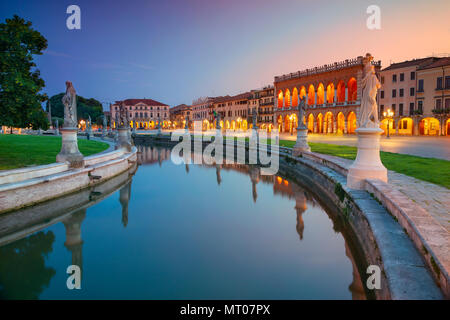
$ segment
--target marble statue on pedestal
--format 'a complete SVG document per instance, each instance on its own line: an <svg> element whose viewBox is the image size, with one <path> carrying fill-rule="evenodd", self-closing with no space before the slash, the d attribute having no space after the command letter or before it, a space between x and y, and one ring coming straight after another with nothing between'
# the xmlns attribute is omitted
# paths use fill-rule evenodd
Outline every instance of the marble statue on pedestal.
<svg viewBox="0 0 450 320"><path fill-rule="evenodd" d="M129 122L128 113L123 103L119 108L119 113L115 115L118 116L118 120L117 133L118 131L117 138L117 142L116 149L117 149L121 148L126 150L127 152L131 151L132 146L131 143L131 133L129 130Z"/></svg>
<svg viewBox="0 0 450 320"><path fill-rule="evenodd" d="M363 61L364 67L364 76L362 80L362 98L359 116L358 120L360 128L379 128L378 109L376 99L377 92L381 85L375 73L375 69L372 63L373 57L368 53Z"/></svg>
<svg viewBox="0 0 450 320"><path fill-rule="evenodd" d="M76 96L76 92L71 82L70 81L66 81L66 92L62 99L62 102L64 106L64 122L63 127L66 128L76 128L77 126L77 109Z"/></svg>
<svg viewBox="0 0 450 320"><path fill-rule="evenodd" d="M299 102L298 107L298 126L297 131L300 127L300 129L307 129L307 128L304 123L303 120L306 110L306 96L304 96L298 99Z"/></svg>
<svg viewBox="0 0 450 320"><path fill-rule="evenodd" d="M294 156L298 156L302 154L303 152L307 152L311 151L311 150L307 142L307 133L308 129L305 125L303 121L304 115L306 111L306 96L301 97L297 100L299 101L298 108L298 117L297 138L296 143L293 148L293 154Z"/></svg>
<svg viewBox="0 0 450 320"><path fill-rule="evenodd" d="M256 130L257 128L258 130L257 123L257 113L255 109L254 109L252 113L252 128Z"/></svg>
<svg viewBox="0 0 450 320"><path fill-rule="evenodd" d="M56 162L69 162L70 167L83 167L84 163L83 156L78 149L77 136L77 118L76 114L77 110L76 99L76 92L71 82L66 80L66 94L63 96L62 101L64 105L64 122L62 130L61 128L62 140L62 145L60 153L56 157Z"/></svg>
<svg viewBox="0 0 450 320"><path fill-rule="evenodd" d="M377 92L381 85L375 73L374 67L372 64L373 57L368 53L363 60L364 68L364 73L362 81L362 97L360 110L358 118L358 127L355 131L358 136L358 147L357 156L354 162L349 168L347 176L347 187L354 189L365 189L365 179L378 179L387 183L387 170L382 163L380 157L380 134L384 131L379 128L378 109L376 99Z"/></svg>

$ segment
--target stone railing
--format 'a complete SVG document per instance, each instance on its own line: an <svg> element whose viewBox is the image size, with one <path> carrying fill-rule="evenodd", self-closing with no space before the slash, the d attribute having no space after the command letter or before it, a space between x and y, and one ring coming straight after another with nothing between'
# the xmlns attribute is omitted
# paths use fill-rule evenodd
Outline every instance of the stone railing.
<svg viewBox="0 0 450 320"><path fill-rule="evenodd" d="M0 174L0 213L16 210L25 207L49 200L94 185L96 185L113 177L128 169L136 163L137 157L137 149L133 146L129 152L123 148L108 152L104 152L83 158L83 165L79 168L74 168L70 167L69 162L53 163L53 164L1 171Z"/></svg>
<svg viewBox="0 0 450 320"><path fill-rule="evenodd" d="M325 64L325 65L296 72L274 77L274 82L277 82L313 75L333 71L335 71L360 65L362 66L363 62L363 57L359 57L352 59L347 59L343 61L332 63L334 64ZM374 61L371 63L375 66L380 67L381 65L381 61Z"/></svg>

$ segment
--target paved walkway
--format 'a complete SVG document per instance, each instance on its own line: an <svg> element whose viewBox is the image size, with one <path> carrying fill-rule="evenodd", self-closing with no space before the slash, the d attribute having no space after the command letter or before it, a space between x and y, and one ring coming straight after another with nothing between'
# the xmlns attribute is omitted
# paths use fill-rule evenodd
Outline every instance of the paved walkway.
<svg viewBox="0 0 450 320"><path fill-rule="evenodd" d="M420 206L424 209L441 225L450 233L450 191L443 187L392 171L388 171L388 183ZM341 158L327 155L327 157L331 157L334 161L347 168L354 162L351 160Z"/></svg>
<svg viewBox="0 0 450 320"><path fill-rule="evenodd" d="M391 136L389 139L383 136L381 139L381 149L382 151L428 157L444 159L450 161L450 136L444 137L409 136ZM342 145L355 146L357 145L357 135L335 135L331 134L327 135L319 134L308 134L308 142L326 143ZM296 135L292 135L283 133L279 135L281 140L296 140Z"/></svg>

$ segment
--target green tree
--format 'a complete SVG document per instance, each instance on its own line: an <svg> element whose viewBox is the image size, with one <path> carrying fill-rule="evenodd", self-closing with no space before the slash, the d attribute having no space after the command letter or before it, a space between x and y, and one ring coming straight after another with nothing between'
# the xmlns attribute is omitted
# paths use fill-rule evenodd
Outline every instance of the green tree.
<svg viewBox="0 0 450 320"><path fill-rule="evenodd" d="M22 128L31 126L35 129L40 127L44 130L48 128L48 120L40 104L46 100L46 95L40 93L42 89L45 85L44 81L40 76L40 72L33 61L33 55L41 55L43 50L47 49L47 40L37 31L31 28L32 23L14 15L13 19L6 19L5 23L0 23L0 124L12 127L18 127Z"/></svg>
<svg viewBox="0 0 450 320"><path fill-rule="evenodd" d="M85 98L81 96L77 95L77 117L78 121L82 119L87 120L89 115L90 115L93 123L98 123L103 115L103 110L101 102L93 98ZM47 113L49 108L49 102L51 105L51 114L55 117L64 118L64 106L62 100L64 93L60 93L51 97L47 102L46 107ZM59 124L62 125L62 123Z"/></svg>

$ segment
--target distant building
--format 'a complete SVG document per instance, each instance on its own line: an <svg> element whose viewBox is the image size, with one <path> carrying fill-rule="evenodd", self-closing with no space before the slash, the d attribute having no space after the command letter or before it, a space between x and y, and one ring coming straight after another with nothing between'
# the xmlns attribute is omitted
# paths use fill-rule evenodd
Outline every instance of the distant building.
<svg viewBox="0 0 450 320"><path fill-rule="evenodd" d="M208 130L212 119L211 110L213 103L213 102L215 98L213 97L202 97L197 99L192 102L192 121L202 121L202 124L203 130Z"/></svg>
<svg viewBox="0 0 450 320"><path fill-rule="evenodd" d="M406 135L419 134L418 129L418 125L423 108L416 105L417 81L417 70L433 63L439 60L440 58L432 57L417 59L395 63L380 71L380 81L382 86L378 92L379 112L381 121L381 127L386 133L388 121L390 126L390 132L402 135ZM383 118L383 113L390 108L394 113L394 117L393 122Z"/></svg>
<svg viewBox="0 0 450 320"><path fill-rule="evenodd" d="M249 114L248 105L249 100L252 96L252 92L246 92L234 96L230 96L218 97L212 100L212 105L210 113L211 115L208 121L211 129L215 126L214 115L214 111L218 114L220 114L221 123L221 127L225 129L234 130L247 130L249 127Z"/></svg>
<svg viewBox="0 0 450 320"><path fill-rule="evenodd" d="M298 116L297 107L299 102L297 98L305 96L307 100L306 113L304 121L308 128L308 132L321 133L354 133L357 126L357 116L361 103L361 82L363 74L363 56L357 58L320 66L275 77L274 81L275 95L274 125L282 132L289 132L293 135L298 125ZM372 61L378 74L381 67L381 61Z"/></svg>
<svg viewBox="0 0 450 320"><path fill-rule="evenodd" d="M265 130L270 131L273 129L274 117L274 86L268 86L261 89L251 90L251 97L249 100L249 123L252 123L252 115L254 110L256 109L257 115L257 125L261 130Z"/></svg>
<svg viewBox="0 0 450 320"><path fill-rule="evenodd" d="M111 106L111 122L113 127L117 127L116 120L116 113L118 113L121 105L125 106L130 120L130 126L139 129L153 129L160 118L163 127L168 127L169 123L169 106L163 103L150 99L125 99L127 100L117 101Z"/></svg>
<svg viewBox="0 0 450 320"><path fill-rule="evenodd" d="M450 135L450 57L442 58L432 63L422 66L417 69L417 90L416 101L419 112L418 118L416 122L418 126L416 132L421 135Z"/></svg>
<svg viewBox="0 0 450 320"><path fill-rule="evenodd" d="M187 120L189 121L193 120L191 118L190 120L192 107L185 104L181 104L176 106L169 109L170 117L170 121L172 122L172 126L175 128L184 128L186 119Z"/></svg>

